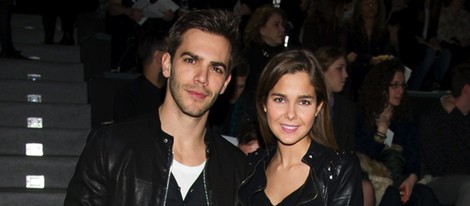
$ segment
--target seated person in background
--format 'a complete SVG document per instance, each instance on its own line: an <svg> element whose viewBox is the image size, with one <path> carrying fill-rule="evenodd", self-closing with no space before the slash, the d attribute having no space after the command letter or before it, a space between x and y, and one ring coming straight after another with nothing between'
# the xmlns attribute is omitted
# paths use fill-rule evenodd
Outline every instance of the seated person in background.
<svg viewBox="0 0 470 206"><path fill-rule="evenodd" d="M334 1L323 0L319 1L316 0L311 2L311 7L309 7L307 14L302 24L302 29L301 34L299 37L303 47L315 53L320 47L331 46L342 48L346 46L346 22L343 22L343 17L347 2L346 0ZM290 39L295 39L295 36L290 36Z"/></svg>
<svg viewBox="0 0 470 206"><path fill-rule="evenodd" d="M346 48L348 56L351 86L355 102L357 99L357 93L368 71L386 55L393 54L394 50L390 43L390 39L385 18L384 4L382 0L356 0L352 18L347 28L347 39Z"/></svg>
<svg viewBox="0 0 470 206"><path fill-rule="evenodd" d="M212 111L209 115L209 124L213 127L221 134L233 137L237 137L240 133L253 125L256 125L256 112L254 98L254 92L246 89L246 81L250 73L250 68L246 61L241 57L234 66L232 73L232 78L225 93L221 95L214 105L211 110Z"/></svg>
<svg viewBox="0 0 470 206"><path fill-rule="evenodd" d="M163 101L165 89L164 88L166 79L162 75L162 54L167 51L166 35L149 32L143 34L139 42L138 49L138 53L142 69L142 75L138 77L117 92L114 99L114 121L117 122L142 114L150 112L157 108Z"/></svg>
<svg viewBox="0 0 470 206"><path fill-rule="evenodd" d="M338 47L328 46L319 48L315 53L315 56L322 67L329 93L330 103L335 136L337 144L340 149L351 150L355 149L355 109L355 103L345 95L339 93L342 92L348 76L347 67L346 52ZM374 194L374 190L370 181L365 178L363 182L364 202L364 206L373 206L375 201Z"/></svg>
<svg viewBox="0 0 470 206"><path fill-rule="evenodd" d="M457 206L470 205L470 114L470 64L467 63L459 65L454 68L451 82L452 86L452 95L441 97L440 104L436 104L421 116L421 120L419 126L419 138L422 148L423 168L426 173L434 176L428 185L433 189L440 202L444 204L451 204Z"/></svg>
<svg viewBox="0 0 470 206"><path fill-rule="evenodd" d="M450 0L448 6L444 6L440 11L439 22L437 30L437 38L441 41L441 45L450 49L451 55L451 60L449 68L452 68L460 63L467 62L470 58L470 13L465 7L465 0Z"/></svg>
<svg viewBox="0 0 470 206"><path fill-rule="evenodd" d="M338 47L325 46L320 48L315 52L315 56L322 67L324 73L326 84L328 88L330 101L330 105L332 109L332 118L334 126L334 130L337 144L340 149L351 150L355 148L355 138L354 134L355 126L354 122L355 120L355 109L354 111L355 103L351 100L353 99L341 94L348 78L347 67L346 52Z"/></svg>
<svg viewBox="0 0 470 206"><path fill-rule="evenodd" d="M408 86L408 90L430 90L441 89L440 87L446 78L447 71L452 59L451 51L446 43L437 37L437 30L444 31L438 28L440 16L440 12L443 5L442 1L438 0L424 0L421 4L421 18L416 18L421 21L419 25L411 25L415 28L422 28L418 31L422 33L415 36L409 41L403 42L401 58L402 57L408 56L408 59L415 61L417 63L408 65L414 70L412 71ZM408 19L404 19L400 30L406 31L414 29L410 27L405 28L410 21ZM410 45L415 45L414 49L410 48ZM415 15L416 11L411 14Z"/></svg>
<svg viewBox="0 0 470 206"><path fill-rule="evenodd" d="M424 185L417 183L420 173L420 165L419 150L417 141L416 130L410 109L408 105L405 90L406 85L404 74L405 68L402 62L396 58L380 62L370 70L366 76L359 94L359 107L356 124L357 150L373 159L383 163L391 173L391 177L393 184L386 189L380 201L380 205L414 205L429 206L436 205L437 201L432 191Z"/></svg>
<svg viewBox="0 0 470 206"><path fill-rule="evenodd" d="M276 8L269 4L267 4L256 9L250 18L245 28L243 36L244 38L243 42L244 48L242 53L247 62L250 66L250 74L247 80L246 90L255 91L258 84L260 75L269 60L275 55L285 49L284 42L286 34L286 27L285 29L286 17L284 12L281 8Z"/></svg>
<svg viewBox="0 0 470 206"><path fill-rule="evenodd" d="M146 13L144 13L143 9L134 8L134 4L138 4L136 0L106 0L108 9L106 15L106 28L111 37L111 70L116 70L119 72L126 72L133 71L136 66L135 58L136 54L136 49L135 47L136 41L141 32L156 30L162 33L167 33L170 28L178 17L177 13L169 9L163 12L163 16L158 18L152 17L147 18ZM153 3L158 2L155 0L150 0L149 3Z"/></svg>

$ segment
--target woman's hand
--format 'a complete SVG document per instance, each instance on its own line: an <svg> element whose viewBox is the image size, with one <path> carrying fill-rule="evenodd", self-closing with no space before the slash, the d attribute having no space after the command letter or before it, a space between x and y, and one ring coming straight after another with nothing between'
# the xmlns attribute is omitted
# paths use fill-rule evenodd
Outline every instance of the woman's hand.
<svg viewBox="0 0 470 206"><path fill-rule="evenodd" d="M413 173L409 175L407 179L404 180L400 186L400 190L402 194L402 202L405 203L409 200L409 196L410 197L413 190L414 185L416 184L417 180L418 179L416 174Z"/></svg>
<svg viewBox="0 0 470 206"><path fill-rule="evenodd" d="M377 131L383 134L387 134L386 133L390 124L390 121L393 115L393 107L390 105L388 105L381 114L380 114L376 120Z"/></svg>

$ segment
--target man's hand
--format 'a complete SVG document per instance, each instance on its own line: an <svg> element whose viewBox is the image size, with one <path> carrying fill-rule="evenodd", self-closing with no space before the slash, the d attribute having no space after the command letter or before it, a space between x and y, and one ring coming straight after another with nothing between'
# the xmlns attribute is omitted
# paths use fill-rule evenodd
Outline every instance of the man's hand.
<svg viewBox="0 0 470 206"><path fill-rule="evenodd" d="M144 17L143 13L141 9L131 8L130 7L130 11L128 15L131 19L137 22L138 22Z"/></svg>

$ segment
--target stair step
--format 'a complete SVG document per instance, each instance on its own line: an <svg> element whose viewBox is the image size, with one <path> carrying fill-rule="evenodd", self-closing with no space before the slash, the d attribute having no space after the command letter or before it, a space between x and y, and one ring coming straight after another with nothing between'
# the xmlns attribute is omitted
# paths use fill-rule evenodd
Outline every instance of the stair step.
<svg viewBox="0 0 470 206"><path fill-rule="evenodd" d="M12 39L15 45L18 43L25 43L44 44L45 38L45 33L42 27L34 26L34 24L29 24L26 22L22 25L12 26ZM61 28L56 28L53 41L56 43L60 41L62 37L63 33L59 29Z"/></svg>
<svg viewBox="0 0 470 206"><path fill-rule="evenodd" d="M14 102L0 102L0 118L0 126L11 127L34 128L42 128L87 129L91 127L91 112L90 105L86 104L52 104L46 103L46 104Z"/></svg>
<svg viewBox="0 0 470 206"><path fill-rule="evenodd" d="M25 102L60 103L64 103L87 104L87 82L76 82L54 81L39 81L17 80L0 80L0 101L14 101Z"/></svg>
<svg viewBox="0 0 470 206"><path fill-rule="evenodd" d="M45 37L45 35L44 30L36 28L36 27L26 25L22 28L18 27L12 27L12 39L15 45L18 43L31 43L40 44L44 43Z"/></svg>
<svg viewBox="0 0 470 206"><path fill-rule="evenodd" d="M7 188L63 188L65 189L73 175L78 158L76 157L37 157L15 156L0 156L0 175L2 177L0 180L0 187Z"/></svg>
<svg viewBox="0 0 470 206"><path fill-rule="evenodd" d="M38 129L22 128L0 127L0 155L15 155L20 156L28 154L29 155L37 155L41 153L45 156L79 156L84 147L90 129Z"/></svg>
<svg viewBox="0 0 470 206"><path fill-rule="evenodd" d="M39 80L45 80L68 81L84 81L84 65L81 63L66 63L62 62L40 61L30 61L10 59L0 59L0 79L20 79L27 80L35 77L39 75Z"/></svg>
<svg viewBox="0 0 470 206"><path fill-rule="evenodd" d="M43 26L42 17L41 15L32 14L14 13L12 14L11 23L12 29L14 28L18 28L31 27L36 29L43 30ZM17 0L17 4L21 2L22 1L24 2L24 0L18 0ZM31 1L27 3L29 3L34 2L32 1ZM29 4L29 7L33 5Z"/></svg>
<svg viewBox="0 0 470 206"><path fill-rule="evenodd" d="M14 44L16 48L22 51L21 54L27 57L34 57L44 61L66 62L79 63L81 62L80 55L80 50L78 46L53 45L29 43L18 42ZM27 59L23 61L28 61Z"/></svg>
<svg viewBox="0 0 470 206"><path fill-rule="evenodd" d="M91 126L91 106L87 104L88 94L87 84L84 77L84 67L79 46L49 45L44 44L44 33L41 15L37 14L23 14L13 13L12 18L12 34L15 47L25 56L39 60L0 59L0 205L17 206L46 206L63 205L67 186L73 174L78 157L83 149ZM20 8L37 11L34 6L40 5L35 1L16 1L16 9ZM41 94L41 103L26 102L28 94ZM57 29L55 37L57 42L62 35ZM30 125L28 129L28 117Z"/></svg>
<svg viewBox="0 0 470 206"><path fill-rule="evenodd" d="M13 206L59 206L63 205L66 194L66 189L20 189L0 188L0 205Z"/></svg>

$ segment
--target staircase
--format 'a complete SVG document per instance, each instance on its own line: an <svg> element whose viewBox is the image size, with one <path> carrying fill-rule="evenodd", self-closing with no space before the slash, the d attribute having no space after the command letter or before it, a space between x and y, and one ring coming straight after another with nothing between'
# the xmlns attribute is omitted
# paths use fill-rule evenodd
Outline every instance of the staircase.
<svg viewBox="0 0 470 206"><path fill-rule="evenodd" d="M0 59L0 205L16 206L35 205L48 206L63 205L67 185L74 171L75 165L86 141L87 136L91 129L91 106L88 100L88 85L84 77L84 65L80 59L80 48L77 46L43 45L44 35L42 28L41 16L26 14L13 14L12 23L12 29L14 44L16 48L22 51L22 55L38 59L32 60ZM60 39L61 34L55 36Z"/></svg>

